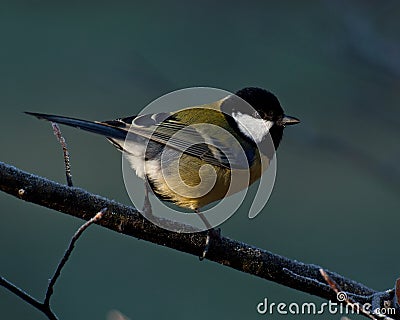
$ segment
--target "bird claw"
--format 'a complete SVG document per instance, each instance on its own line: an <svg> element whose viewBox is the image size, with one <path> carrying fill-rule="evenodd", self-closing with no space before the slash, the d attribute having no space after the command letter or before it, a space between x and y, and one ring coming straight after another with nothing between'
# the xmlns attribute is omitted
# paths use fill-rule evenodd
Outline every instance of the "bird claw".
<svg viewBox="0 0 400 320"><path fill-rule="evenodd" d="M219 228L216 229L212 228L207 231L207 235L204 248L201 256L199 256L199 260L202 261L204 260L209 250L210 244L212 239L213 240L220 239L221 237L221 229Z"/></svg>
<svg viewBox="0 0 400 320"><path fill-rule="evenodd" d="M145 196L142 211L142 216L148 220L151 220L151 217L153 217L152 208L151 203L149 198L149 194L151 191L151 189L148 183L146 181L145 183Z"/></svg>

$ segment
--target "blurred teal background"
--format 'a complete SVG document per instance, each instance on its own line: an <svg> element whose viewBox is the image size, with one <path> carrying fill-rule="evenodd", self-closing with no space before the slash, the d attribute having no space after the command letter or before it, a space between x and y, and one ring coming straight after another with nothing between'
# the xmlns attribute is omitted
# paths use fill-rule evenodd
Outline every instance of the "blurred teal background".
<svg viewBox="0 0 400 320"><path fill-rule="evenodd" d="M304 262L318 264L379 290L392 287L399 274L400 258L397 251L399 194L400 78L400 3L394 0L376 3L361 1L256 2L206 1L149 1L143 2L67 1L0 1L0 160L60 182L65 181L61 150L48 124L22 114L26 110L102 120L135 114L154 99L173 90L193 86L212 86L232 91L248 86L266 87L276 93L287 113L301 118L302 124L288 129L278 153L278 174L274 191L262 214L250 222L244 209L222 225L222 234ZM266 297L272 302L324 301L315 297L178 252L93 226L82 236L55 289L52 306L61 319L107 319L110 310L118 310L131 319L277 319L285 316L256 314L256 305ZM0 194L0 274L38 298L42 298L49 279L73 232L83 221ZM123 184L120 153L100 137L63 127L70 150L75 185L124 203L130 203ZM45 319L41 314L0 287L0 319ZM286 316L295 319L340 319L340 314L315 316Z"/></svg>

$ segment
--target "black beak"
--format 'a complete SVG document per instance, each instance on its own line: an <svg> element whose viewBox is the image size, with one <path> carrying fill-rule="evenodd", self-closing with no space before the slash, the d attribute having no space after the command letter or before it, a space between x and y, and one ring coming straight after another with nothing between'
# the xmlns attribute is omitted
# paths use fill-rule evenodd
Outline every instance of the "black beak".
<svg viewBox="0 0 400 320"><path fill-rule="evenodd" d="M290 116L284 115L281 121L281 124L284 126L290 125L294 125L300 123L300 120L297 118Z"/></svg>

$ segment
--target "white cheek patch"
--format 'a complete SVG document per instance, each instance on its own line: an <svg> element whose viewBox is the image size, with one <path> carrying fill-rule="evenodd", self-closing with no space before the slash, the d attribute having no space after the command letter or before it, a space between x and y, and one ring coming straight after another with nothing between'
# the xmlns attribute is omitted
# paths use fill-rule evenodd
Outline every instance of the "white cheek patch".
<svg viewBox="0 0 400 320"><path fill-rule="evenodd" d="M238 112L232 114L232 116L238 125L239 130L245 135L257 143L261 142L265 136L269 134L270 128L274 125L274 121L267 121L262 119L256 118L250 115Z"/></svg>

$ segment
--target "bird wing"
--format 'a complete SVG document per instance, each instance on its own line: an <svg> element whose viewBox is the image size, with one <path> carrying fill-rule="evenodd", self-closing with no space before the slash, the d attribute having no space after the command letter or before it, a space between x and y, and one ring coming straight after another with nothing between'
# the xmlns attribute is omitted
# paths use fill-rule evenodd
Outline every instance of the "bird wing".
<svg viewBox="0 0 400 320"><path fill-rule="evenodd" d="M102 122L106 125L120 128L127 131L127 138L129 141L129 135L138 135L150 140L199 158L210 164L228 168L246 169L253 160L255 155L255 147L246 142L241 144L238 136L230 127L227 123L223 114L216 110L211 109L204 113L204 109L200 108L190 108L173 113L160 113L143 115L124 118Z"/></svg>

